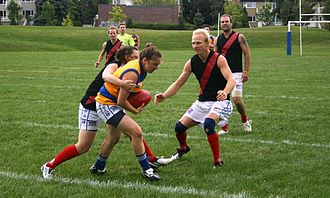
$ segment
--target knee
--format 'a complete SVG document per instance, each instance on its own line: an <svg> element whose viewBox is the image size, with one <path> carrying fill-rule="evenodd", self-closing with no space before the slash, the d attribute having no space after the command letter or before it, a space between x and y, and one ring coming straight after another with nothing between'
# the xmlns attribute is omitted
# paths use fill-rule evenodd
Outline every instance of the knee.
<svg viewBox="0 0 330 198"><path fill-rule="evenodd" d="M184 133L187 129L187 127L183 125L179 120L176 124L175 128L175 132L178 133Z"/></svg>
<svg viewBox="0 0 330 198"><path fill-rule="evenodd" d="M207 135L211 135L211 134L215 133L215 128L214 130L215 126L215 122L214 120L210 118L206 118L204 122L204 130Z"/></svg>
<svg viewBox="0 0 330 198"><path fill-rule="evenodd" d="M133 140L134 139L135 140L139 140L140 141L141 140L142 142L143 137L142 133L142 129L140 127L136 127L134 130L134 132L131 138Z"/></svg>
<svg viewBox="0 0 330 198"><path fill-rule="evenodd" d="M242 104L242 98L240 97L233 97L233 101L235 105L239 105Z"/></svg>

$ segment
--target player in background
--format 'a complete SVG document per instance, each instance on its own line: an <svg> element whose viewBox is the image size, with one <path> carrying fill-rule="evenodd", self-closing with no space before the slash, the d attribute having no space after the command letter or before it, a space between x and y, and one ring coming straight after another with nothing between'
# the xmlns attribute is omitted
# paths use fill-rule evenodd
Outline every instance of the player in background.
<svg viewBox="0 0 330 198"><path fill-rule="evenodd" d="M120 34L117 35L117 38L122 41L124 45L133 46L135 45L135 43L132 37L132 35L126 33L126 27L125 23L120 23L119 26L119 30Z"/></svg>
<svg viewBox="0 0 330 198"><path fill-rule="evenodd" d="M224 57L209 49L209 35L207 31L203 29L198 29L193 31L192 40L192 47L195 51L195 55L185 63L184 67L182 72L175 82L170 85L164 93L156 94L154 100L156 105L168 98L176 94L185 83L191 74L193 73L197 79L200 85L200 93L198 98L176 124L175 128L176 136L180 146L172 156L173 160L181 158L185 154L191 150L187 143L187 135L186 131L190 128L198 124L204 127L204 130L213 155L213 164L215 168L224 165L220 155L220 147L218 134L215 131L215 125L220 122L226 123L232 111L232 106L229 95L234 87L235 86L235 82L226 60Z"/></svg>
<svg viewBox="0 0 330 198"><path fill-rule="evenodd" d="M243 83L247 82L249 74L250 69L251 59L250 50L246 39L243 34L233 31L232 26L232 19L230 15L225 14L220 17L221 27L224 32L217 38L215 46L215 50L226 58L229 66L234 76L236 83L236 85L231 95L233 101L236 106L237 110L240 114L244 131L248 132L252 132L252 120L248 120L246 112L246 107L244 103L242 98L243 94ZM219 134L224 134L228 133L228 124L223 126ZM242 52L244 55L244 69L242 66Z"/></svg>
<svg viewBox="0 0 330 198"><path fill-rule="evenodd" d="M148 73L151 73L159 68L162 56L158 49L153 46L143 49L141 52L138 60L131 61L122 67L117 69L113 74L113 76L122 80L132 80L136 85L140 85L129 91L125 90L114 84L106 82L104 84L97 95L96 99L97 103L96 105L98 114L100 117L107 125L108 134L119 134L122 132L131 139L131 146L142 169L142 176L149 180L159 180L160 178L158 174L150 167L143 143L142 129L132 118L125 113L124 109L134 114L141 112L144 106L144 104L137 108L133 107L127 100L130 92L138 92L142 90L142 84ZM105 168L105 162L109 154L109 149L102 144L99 157L94 165L95 169L102 170Z"/></svg>
<svg viewBox="0 0 330 198"><path fill-rule="evenodd" d="M216 36L215 38L212 34L211 36L211 26L207 24L204 24L203 27L203 29L207 30L207 32L208 32L210 36L209 35L209 40L210 50L214 50L214 42L215 44Z"/></svg>
<svg viewBox="0 0 330 198"><path fill-rule="evenodd" d="M134 41L135 45L134 43L134 47L138 50L140 46L140 39L138 35L137 36L135 28L132 28L132 37Z"/></svg>
<svg viewBox="0 0 330 198"><path fill-rule="evenodd" d="M105 65L107 65L111 62L115 60L115 54L122 44L122 43L118 38L117 40L118 32L118 28L114 26L111 26L108 28L108 32L109 40L103 43L102 48L102 50L98 57L98 59L95 63L95 67L98 67L103 58L106 53L106 61Z"/></svg>

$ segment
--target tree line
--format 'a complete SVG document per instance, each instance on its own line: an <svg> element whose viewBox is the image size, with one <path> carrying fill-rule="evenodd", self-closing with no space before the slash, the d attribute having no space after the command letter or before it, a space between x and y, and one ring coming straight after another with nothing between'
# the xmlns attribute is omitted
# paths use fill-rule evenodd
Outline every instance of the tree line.
<svg viewBox="0 0 330 198"><path fill-rule="evenodd" d="M235 28L240 27L248 27L248 16L245 8L243 8L241 4L237 4L233 1L219 0L133 0L133 5L175 5L180 4L180 10L179 23L182 24L186 23L191 24L195 27L200 27L204 24L217 25L218 13L223 14L230 14L233 18ZM80 26L83 24L92 24L96 14L98 13L98 5L111 3L111 0L36 0L36 15L32 18L28 16L25 16L26 20L29 21L33 20L35 25L69 25ZM273 24L275 15L285 26L289 20L299 20L299 0L273 0L276 4L276 8L274 9L267 3L259 10L259 14L257 16L257 21L260 21L267 25ZM19 22L24 16L20 15L19 12L22 8L14 1L10 0L8 6L9 13L8 17L12 24L18 24ZM316 0L302 0L302 13L314 13L313 7L315 6L318 1ZM321 0L321 1L325 8L323 12L326 13L330 13L330 0ZM310 17L304 16L302 20L309 20ZM324 17L329 20L328 16Z"/></svg>

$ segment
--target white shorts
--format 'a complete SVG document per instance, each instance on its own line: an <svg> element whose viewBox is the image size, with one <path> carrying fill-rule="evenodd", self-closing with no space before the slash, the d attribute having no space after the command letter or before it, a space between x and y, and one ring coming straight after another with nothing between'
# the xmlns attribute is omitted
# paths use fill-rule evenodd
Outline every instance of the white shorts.
<svg viewBox="0 0 330 198"><path fill-rule="evenodd" d="M238 73L233 73L233 76L235 80L236 84L232 92L231 91L231 96L234 97L242 97L243 91L242 73L243 72L236 72Z"/></svg>
<svg viewBox="0 0 330 198"><path fill-rule="evenodd" d="M93 131L97 131L99 125L100 119L96 111L91 110L84 108L82 104L80 104L79 109L78 121L78 125L79 129L84 130Z"/></svg>
<svg viewBox="0 0 330 198"><path fill-rule="evenodd" d="M116 105L107 105L96 102L96 107L98 115L104 122L111 125L115 127L117 127L122 118L124 117L125 113L124 109L120 106Z"/></svg>
<svg viewBox="0 0 330 198"><path fill-rule="evenodd" d="M218 123L220 126L224 126L228 121L233 110L233 108L232 104L230 100L218 101L209 101L203 102L196 100L184 115L190 118L196 122L199 122L201 126L202 125L204 124L204 120L207 118L208 114L212 113L218 115L220 119L220 122Z"/></svg>

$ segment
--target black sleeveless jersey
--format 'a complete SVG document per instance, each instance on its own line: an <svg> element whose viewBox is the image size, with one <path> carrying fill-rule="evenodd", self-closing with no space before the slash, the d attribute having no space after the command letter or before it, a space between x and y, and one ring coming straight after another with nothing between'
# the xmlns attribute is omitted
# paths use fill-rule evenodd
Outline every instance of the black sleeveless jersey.
<svg viewBox="0 0 330 198"><path fill-rule="evenodd" d="M233 73L238 72L242 72L242 50L239 43L238 39L238 35L237 37L228 50L228 51L225 57L227 60L228 64L230 68ZM217 47L218 53L222 54L221 53L222 49L228 40L223 33L218 37L217 42ZM235 32L233 31L228 38L230 38Z"/></svg>
<svg viewBox="0 0 330 198"><path fill-rule="evenodd" d="M202 94L200 94L198 100L201 101L216 101L217 92L220 90L224 90L225 86L226 88L227 81L223 76L221 72L221 71L217 65L217 63L216 62L212 70L209 78L204 90ZM214 53L214 51L210 51L209 55L207 58L205 63L202 61L198 55L194 55L191 59L191 67L192 71L196 77L200 85L200 83L202 76L207 64ZM227 100L229 100L229 95L228 93Z"/></svg>
<svg viewBox="0 0 330 198"><path fill-rule="evenodd" d="M106 58L107 56L110 51L114 46L115 44L116 46L117 42L121 42L118 38L117 40L113 45L110 40L107 41L105 49L106 53ZM113 53L113 54L109 60L110 61L108 61L104 64L106 65L114 61L115 61L115 53Z"/></svg>
<svg viewBox="0 0 330 198"><path fill-rule="evenodd" d="M108 66L105 66L97 75L93 81L91 83L86 91L85 95L82 97L81 101L80 101L84 108L96 111L96 105L95 98L101 87L103 86L104 82L102 78L102 74L105 69ZM120 68L121 64L119 61L114 61L110 63L116 63Z"/></svg>

